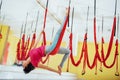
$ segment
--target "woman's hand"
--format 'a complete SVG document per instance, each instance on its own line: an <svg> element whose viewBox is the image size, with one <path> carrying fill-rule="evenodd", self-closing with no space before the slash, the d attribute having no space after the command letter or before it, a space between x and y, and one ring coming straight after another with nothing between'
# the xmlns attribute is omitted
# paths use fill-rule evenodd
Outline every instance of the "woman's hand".
<svg viewBox="0 0 120 80"><path fill-rule="evenodd" d="M23 64L24 69L28 64L27 61L23 61L22 66Z"/></svg>
<svg viewBox="0 0 120 80"><path fill-rule="evenodd" d="M30 62L30 58L26 59L28 60L23 61L22 66L23 64L24 69Z"/></svg>

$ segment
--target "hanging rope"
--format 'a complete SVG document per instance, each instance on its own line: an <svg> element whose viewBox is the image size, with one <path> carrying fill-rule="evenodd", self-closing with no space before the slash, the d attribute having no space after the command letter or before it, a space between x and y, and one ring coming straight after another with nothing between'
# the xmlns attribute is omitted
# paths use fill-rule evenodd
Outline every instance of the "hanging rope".
<svg viewBox="0 0 120 80"><path fill-rule="evenodd" d="M116 42L115 46L116 44L116 49L115 53L116 57L116 70L115 75L118 76L119 76L118 67L118 54L119 56L118 49L118 40L117 38Z"/></svg>
<svg viewBox="0 0 120 80"><path fill-rule="evenodd" d="M20 38L17 44L17 60L21 60L21 47L20 49L21 44L19 43L21 43L21 39Z"/></svg>
<svg viewBox="0 0 120 80"><path fill-rule="evenodd" d="M33 41L33 40L35 40L36 33L35 36L34 35L32 36L32 41L30 42L30 36L31 34L29 34L29 37L27 41L28 44L27 44L27 46L26 46L27 50L26 50L26 57L25 57L25 60L29 57L29 51L31 50L32 47L32 48L35 42L35 41ZM31 33L32 33L33 20L31 24ZM35 32L33 34L36 32L36 27L35 27ZM34 37L33 36L34 36Z"/></svg>
<svg viewBox="0 0 120 80"><path fill-rule="evenodd" d="M94 0L94 40L96 53L95 54L94 60L92 65L91 67L88 63L89 67L89 68L93 68L94 66L95 64L96 66L95 74L97 74L97 58L100 62L101 60L98 50L98 45L96 35L96 0Z"/></svg>
<svg viewBox="0 0 120 80"><path fill-rule="evenodd" d="M69 28L69 24L70 16L70 10L69 10L68 15L68 26ZM69 8L70 9L71 0L69 0Z"/></svg>
<svg viewBox="0 0 120 80"><path fill-rule="evenodd" d="M43 40L42 45L46 45L46 36L44 31L42 32L43 36ZM45 58L46 59L41 61L43 65L44 64L45 64L49 57L49 55Z"/></svg>
<svg viewBox="0 0 120 80"><path fill-rule="evenodd" d="M25 59L27 59L29 57L29 52L32 48L34 45L36 40L36 29L37 29L38 19L39 18L39 10L37 14L37 18L36 18L36 25L35 25L35 29L32 37L32 40L30 45L30 36L28 38L27 42L26 42L26 46L25 47L26 49L25 49L25 54L26 54L26 56ZM31 23L31 30L33 25L33 22ZM29 46L31 46L29 47ZM29 48L29 49L28 49Z"/></svg>
<svg viewBox="0 0 120 80"><path fill-rule="evenodd" d="M23 27L23 23L22 25L20 34L20 38L17 44L17 60L21 60L21 54L22 56L21 51L21 39Z"/></svg>
<svg viewBox="0 0 120 80"><path fill-rule="evenodd" d="M39 16L39 11L37 12L36 23L34 33L33 32L31 43L29 50L30 51L35 43L36 39L36 33L37 27ZM31 28L32 30L33 23L32 21Z"/></svg>
<svg viewBox="0 0 120 80"><path fill-rule="evenodd" d="M104 57L104 50L103 46L104 44L103 31L104 22L104 18L102 16L102 31L101 44L101 56L103 55ZM102 63L103 61L102 57L101 57L100 68L99 70L102 72L103 71L102 67Z"/></svg>
<svg viewBox="0 0 120 80"><path fill-rule="evenodd" d="M46 45L46 35L44 30L42 33L43 34L43 38L42 45Z"/></svg>
<svg viewBox="0 0 120 80"><path fill-rule="evenodd" d="M21 31L20 38L22 34L22 38L19 39L17 46L17 59L20 60L25 60L26 53L25 52L26 47L25 43L26 45L25 40L25 34L27 21L28 14L27 12L26 19L23 35L22 32L23 26L22 24Z"/></svg>
<svg viewBox="0 0 120 80"><path fill-rule="evenodd" d="M103 48L104 44L104 38L102 36L101 43L101 58L100 69L101 73L103 70L102 69L102 65L104 54L104 46ZM103 56L103 57L102 58L102 56Z"/></svg>
<svg viewBox="0 0 120 80"><path fill-rule="evenodd" d="M36 21L35 28L34 33L33 33L31 42L29 50L27 51L26 60L29 56L29 54L28 54L30 50L31 50L35 43L36 39L36 32L38 23L39 15L39 11L37 12ZM33 22L31 24L31 29L32 31ZM28 41L29 43L29 40ZM29 46L29 45L28 44L28 46Z"/></svg>
<svg viewBox="0 0 120 80"><path fill-rule="evenodd" d="M29 34L25 45L25 59L26 61L29 55L28 53L29 51L30 39L30 37Z"/></svg>
<svg viewBox="0 0 120 80"><path fill-rule="evenodd" d="M47 0L45 12L44 18L43 31L43 40L42 45L46 45L46 35L44 30L46 26L46 21L48 9L48 1L50 0Z"/></svg>
<svg viewBox="0 0 120 80"><path fill-rule="evenodd" d="M25 47L24 43L25 45L25 34L22 35L22 40L21 49L22 53L21 54L21 60L23 60L23 56L25 56L24 53Z"/></svg>
<svg viewBox="0 0 120 80"><path fill-rule="evenodd" d="M119 76L118 67L118 54L119 56L118 47L118 40L119 28L119 15L118 13L118 17L117 26L117 33L116 46L116 50L117 48L116 52L116 56L117 54L116 59L116 70L115 75L118 76Z"/></svg>
<svg viewBox="0 0 120 80"><path fill-rule="evenodd" d="M59 20L61 19L59 19L53 14L49 11L49 15L53 17L59 24L61 24L63 23ZM45 9L47 8L43 5L42 4L40 1L41 0L36 0L39 5L44 9Z"/></svg>
<svg viewBox="0 0 120 80"><path fill-rule="evenodd" d="M88 23L89 11L89 5L87 11L86 26L86 31L84 40L85 38L84 43L85 44L87 44L87 39L88 27ZM82 75L84 75L86 71L86 58L87 60L85 53L86 55L87 46L84 46L84 53L85 51L84 57L83 66Z"/></svg>
<svg viewBox="0 0 120 80"><path fill-rule="evenodd" d="M48 10L48 4L49 0L47 0L46 5L44 18L43 31L42 33L43 37L42 45L46 45L46 35L44 30L46 26L46 21ZM45 58L46 59L41 61L43 64L46 63L47 59L48 61L49 56L48 56Z"/></svg>
<svg viewBox="0 0 120 80"><path fill-rule="evenodd" d="M83 52L84 50L84 55L83 66L82 75L84 75L86 71L86 66L87 58L86 53L87 55L87 33L88 32L86 32L84 40L84 45L83 50L84 48ZM87 29L85 30L87 31ZM87 28L87 27L86 26L86 28Z"/></svg>
<svg viewBox="0 0 120 80"><path fill-rule="evenodd" d="M26 38L25 34L27 22L28 14L27 12L26 18L24 30L24 32L22 36L22 46L21 44L22 48L21 46L22 49L21 60L25 60L26 53L25 52L25 36Z"/></svg>
<svg viewBox="0 0 120 80"><path fill-rule="evenodd" d="M73 6L72 14L72 18L71 29L71 34L72 32L73 22L74 12L74 8ZM67 66L67 70L65 71L69 72L69 66L70 58L68 58ZM69 9L68 16L68 26L69 28L70 20L70 11ZM70 9L71 0L69 0L69 7Z"/></svg>
<svg viewBox="0 0 120 80"><path fill-rule="evenodd" d="M0 5L0 21L1 19L1 14L2 4L2 0L1 0Z"/></svg>
<svg viewBox="0 0 120 80"><path fill-rule="evenodd" d="M2 39L2 26L1 24L0 31L0 39Z"/></svg>

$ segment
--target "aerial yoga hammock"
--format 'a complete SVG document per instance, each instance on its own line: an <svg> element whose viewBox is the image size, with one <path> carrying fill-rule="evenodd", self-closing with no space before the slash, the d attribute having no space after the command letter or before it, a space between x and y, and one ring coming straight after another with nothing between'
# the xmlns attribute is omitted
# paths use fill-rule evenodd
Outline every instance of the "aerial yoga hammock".
<svg viewBox="0 0 120 80"><path fill-rule="evenodd" d="M69 56L70 51L68 51L70 50L62 47L60 47L60 45L62 41L63 36L65 32L66 27L68 22L68 13L67 16L65 18L64 24L62 26L57 32L53 41L51 45L50 46L46 46L44 45L37 48L36 47L40 39L41 35L41 33L37 41L30 52L29 53L29 58L25 61L23 61L24 72L27 73L28 73L36 67L46 69L57 73L61 74L61 68L63 67L64 63ZM51 55L55 55L56 53L65 54L63 57L63 58L59 66L58 65L58 70L55 70L49 67L42 64L41 65L42 57L46 57L45 56L50 54Z"/></svg>
<svg viewBox="0 0 120 80"><path fill-rule="evenodd" d="M58 50L59 47L62 40L63 34L62 32L58 40L58 44L57 42L56 45L54 49L55 50L52 50L46 58L45 60L42 60L43 65L47 60L49 61L48 58L49 60L49 55L55 55ZM47 1L45 11L44 19L43 32L42 31L43 36L43 40L42 45L46 45L46 35L44 31L46 22L46 19L48 11L48 0ZM69 20L70 6L71 0L69 1L69 5L66 19L68 23L68 28L69 26ZM67 23L63 24L66 25L67 25ZM64 28L64 30L63 33L65 30ZM39 4L39 1L38 2ZM53 45L52 44L52 46L53 46Z"/></svg>

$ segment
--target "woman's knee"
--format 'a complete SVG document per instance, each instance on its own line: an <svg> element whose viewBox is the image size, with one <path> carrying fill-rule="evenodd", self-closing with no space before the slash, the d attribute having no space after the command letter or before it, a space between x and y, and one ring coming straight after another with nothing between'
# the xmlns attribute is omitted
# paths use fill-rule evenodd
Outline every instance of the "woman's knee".
<svg viewBox="0 0 120 80"><path fill-rule="evenodd" d="M68 48L67 53L69 56L71 52Z"/></svg>

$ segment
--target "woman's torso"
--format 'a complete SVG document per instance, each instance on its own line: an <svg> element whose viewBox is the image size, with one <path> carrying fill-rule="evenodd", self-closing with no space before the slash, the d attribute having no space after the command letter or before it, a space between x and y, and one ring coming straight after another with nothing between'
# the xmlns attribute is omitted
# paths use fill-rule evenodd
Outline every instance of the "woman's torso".
<svg viewBox="0 0 120 80"><path fill-rule="evenodd" d="M35 67L37 67L39 62L39 60L40 62L43 56L44 58L45 54L45 46L40 46L40 47L33 49L29 52L29 56L31 60L32 65Z"/></svg>

